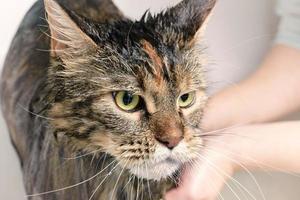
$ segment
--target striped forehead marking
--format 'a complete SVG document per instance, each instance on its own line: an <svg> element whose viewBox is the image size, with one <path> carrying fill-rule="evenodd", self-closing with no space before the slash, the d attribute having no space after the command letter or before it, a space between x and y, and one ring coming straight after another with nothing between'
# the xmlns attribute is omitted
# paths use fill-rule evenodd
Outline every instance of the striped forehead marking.
<svg viewBox="0 0 300 200"><path fill-rule="evenodd" d="M157 51L148 41L144 40L141 41L141 42L144 52L147 53L152 62L153 66L152 65L155 74L155 78L156 78L158 82L162 82L161 81L163 78L163 73L162 75L163 67L163 61L161 57L159 56Z"/></svg>

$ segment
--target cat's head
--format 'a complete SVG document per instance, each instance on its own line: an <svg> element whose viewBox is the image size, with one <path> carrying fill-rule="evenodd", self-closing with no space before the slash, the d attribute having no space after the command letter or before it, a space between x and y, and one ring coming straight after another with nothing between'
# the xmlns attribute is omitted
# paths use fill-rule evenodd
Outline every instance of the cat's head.
<svg viewBox="0 0 300 200"><path fill-rule="evenodd" d="M61 134L68 137L77 150L94 151L98 149L109 154L132 173L140 177L157 180L170 176L184 164L196 158L202 145L199 126L206 99L204 74L203 69L205 63L200 35L206 20L215 4L215 0L185 0L174 7L154 16L146 12L140 21L132 21L125 19L121 21L99 24L79 16L73 12L62 7L52 0L44 0L51 34L52 62L48 76L49 85L52 86L54 102L49 112L52 126L57 134Z"/></svg>

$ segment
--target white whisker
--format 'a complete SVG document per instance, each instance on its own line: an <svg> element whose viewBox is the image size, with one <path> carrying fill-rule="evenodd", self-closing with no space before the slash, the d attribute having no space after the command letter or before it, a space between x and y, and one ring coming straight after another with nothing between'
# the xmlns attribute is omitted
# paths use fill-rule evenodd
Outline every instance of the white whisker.
<svg viewBox="0 0 300 200"><path fill-rule="evenodd" d="M110 170L110 171L104 178L96 188L90 197L89 200L93 200L92 199L98 190L104 182L112 173L117 167L119 164L118 162L112 170Z"/></svg>
<svg viewBox="0 0 300 200"><path fill-rule="evenodd" d="M129 161L130 160L127 160L124 165L124 167L122 167L122 169L119 175L115 184L112 192L111 199L112 200L112 199L114 195L114 193L117 187L117 185L120 179L122 174L123 174L124 170L126 167Z"/></svg>
<svg viewBox="0 0 300 200"><path fill-rule="evenodd" d="M90 181L91 180L98 176L106 169L116 161L113 161L109 164L102 170L93 176L87 179L76 184L72 185L59 189L49 191L45 192L39 193L34 194L26 195L26 197L34 197L48 194L53 193L59 192L62 191L76 187Z"/></svg>

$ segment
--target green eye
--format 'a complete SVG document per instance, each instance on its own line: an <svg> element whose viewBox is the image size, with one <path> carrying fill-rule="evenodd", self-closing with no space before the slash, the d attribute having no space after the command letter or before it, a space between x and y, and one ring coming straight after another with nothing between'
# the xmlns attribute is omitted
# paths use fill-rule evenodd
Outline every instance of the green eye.
<svg viewBox="0 0 300 200"><path fill-rule="evenodd" d="M115 93L114 97L116 105L121 109L128 112L133 112L137 110L140 104L141 100L140 96L131 94L130 92L125 91L121 91L116 93Z"/></svg>
<svg viewBox="0 0 300 200"><path fill-rule="evenodd" d="M178 102L179 107L182 108L187 108L193 105L193 104L195 100L195 92L192 92L184 94L183 95L179 97Z"/></svg>

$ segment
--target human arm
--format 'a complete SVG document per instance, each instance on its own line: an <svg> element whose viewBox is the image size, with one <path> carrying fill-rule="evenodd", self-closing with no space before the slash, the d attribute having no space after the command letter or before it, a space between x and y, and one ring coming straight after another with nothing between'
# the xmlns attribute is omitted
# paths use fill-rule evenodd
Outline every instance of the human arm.
<svg viewBox="0 0 300 200"><path fill-rule="evenodd" d="M278 0L276 9L276 13L279 17L279 22L276 35L274 39L274 45L265 58L261 65L255 73L245 80L235 86L229 87L213 96L209 102L207 111L203 121L203 127L207 130L214 130L237 124L253 123L257 123L275 120L296 110L300 107L300 94L299 90L300 70L300 0Z"/></svg>
<svg viewBox="0 0 300 200"><path fill-rule="evenodd" d="M300 107L300 50L286 45L276 44L267 56L259 69L247 79L236 85L231 86L214 95L210 100L207 106L202 125L205 131L211 130L215 130L236 125L265 122L275 120L299 109Z"/></svg>

